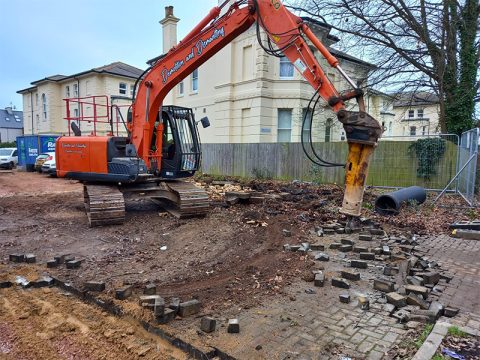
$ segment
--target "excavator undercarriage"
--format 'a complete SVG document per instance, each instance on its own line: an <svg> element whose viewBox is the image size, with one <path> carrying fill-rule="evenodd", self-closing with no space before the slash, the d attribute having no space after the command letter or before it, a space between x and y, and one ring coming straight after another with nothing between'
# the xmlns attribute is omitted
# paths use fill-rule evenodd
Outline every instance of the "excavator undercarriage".
<svg viewBox="0 0 480 360"><path fill-rule="evenodd" d="M88 184L84 184L84 203L90 227L121 224L125 221L125 199L129 200L136 199L148 199L159 205L173 215L179 218L196 217L206 215L209 209L209 200L208 195L203 189L196 186L192 182L173 180L175 181L157 181L154 180L144 183L121 186L114 185Z"/></svg>

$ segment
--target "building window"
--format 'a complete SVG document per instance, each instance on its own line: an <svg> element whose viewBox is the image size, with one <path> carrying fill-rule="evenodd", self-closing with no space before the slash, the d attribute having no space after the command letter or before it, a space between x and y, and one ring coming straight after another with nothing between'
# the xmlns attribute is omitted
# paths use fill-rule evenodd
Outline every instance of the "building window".
<svg viewBox="0 0 480 360"><path fill-rule="evenodd" d="M73 93L74 97L78 98L79 97L78 88L78 84L74 84L73 87Z"/></svg>
<svg viewBox="0 0 480 360"><path fill-rule="evenodd" d="M6 122L7 121L10 121L10 118L9 117L5 117Z"/></svg>
<svg viewBox="0 0 480 360"><path fill-rule="evenodd" d="M410 136L416 136L416 128L415 126L411 126L410 129Z"/></svg>
<svg viewBox="0 0 480 360"><path fill-rule="evenodd" d="M35 94L35 100L36 106L38 109L39 101L38 93Z"/></svg>
<svg viewBox="0 0 480 360"><path fill-rule="evenodd" d="M427 131L426 133L426 126L423 126L422 129L422 135L426 135Z"/></svg>
<svg viewBox="0 0 480 360"><path fill-rule="evenodd" d="M130 86L130 97L132 97L133 99L134 93L134 86L132 83Z"/></svg>
<svg viewBox="0 0 480 360"><path fill-rule="evenodd" d="M198 90L198 69L195 69L192 73L191 77L192 83L192 90L193 92L197 92Z"/></svg>
<svg viewBox="0 0 480 360"><path fill-rule="evenodd" d="M74 114L74 117L77 121L79 116L79 111L77 108L73 110Z"/></svg>
<svg viewBox="0 0 480 360"><path fill-rule="evenodd" d="M65 94L66 98L70 98L70 86L67 85L65 89Z"/></svg>
<svg viewBox="0 0 480 360"><path fill-rule="evenodd" d="M325 142L329 142L331 141L332 129L332 122L333 122L331 118L329 118L326 120L325 127Z"/></svg>
<svg viewBox="0 0 480 360"><path fill-rule="evenodd" d="M290 79L294 77L294 69L293 65L287 57L281 57L280 60L280 78L286 79Z"/></svg>
<svg viewBox="0 0 480 360"><path fill-rule="evenodd" d="M408 109L408 118L414 118L415 115L413 114L415 113L414 110L410 109L409 111Z"/></svg>
<svg viewBox="0 0 480 360"><path fill-rule="evenodd" d="M424 109L418 109L417 112L417 117L419 118L423 118L424 114Z"/></svg>
<svg viewBox="0 0 480 360"><path fill-rule="evenodd" d="M128 94L127 93L127 84L125 83L119 83L119 94L124 95Z"/></svg>
<svg viewBox="0 0 480 360"><path fill-rule="evenodd" d="M46 96L43 92L42 97L42 103L43 119L46 120L47 118L47 105Z"/></svg>
<svg viewBox="0 0 480 360"><path fill-rule="evenodd" d="M388 128L388 135L390 135L391 137L392 133L392 128L393 124L390 120Z"/></svg>
<svg viewBox="0 0 480 360"><path fill-rule="evenodd" d="M183 96L184 94L184 83L182 80L178 85L178 94L179 96Z"/></svg>
<svg viewBox="0 0 480 360"><path fill-rule="evenodd" d="M309 140L310 142L310 136L311 124L310 119L312 115L312 113L311 109L307 108L303 108L302 111L302 115L301 124L303 124L303 140L308 142Z"/></svg>
<svg viewBox="0 0 480 360"><path fill-rule="evenodd" d="M19 116L15 115L14 116L14 117L17 122L21 122L21 120Z"/></svg>
<svg viewBox="0 0 480 360"><path fill-rule="evenodd" d="M37 113L36 118L36 124L38 130L40 119L39 121L39 116ZM32 130L33 132L33 129Z"/></svg>
<svg viewBox="0 0 480 360"><path fill-rule="evenodd" d="M292 113L292 109L278 109L278 126L277 141L280 142L291 142L291 137Z"/></svg>

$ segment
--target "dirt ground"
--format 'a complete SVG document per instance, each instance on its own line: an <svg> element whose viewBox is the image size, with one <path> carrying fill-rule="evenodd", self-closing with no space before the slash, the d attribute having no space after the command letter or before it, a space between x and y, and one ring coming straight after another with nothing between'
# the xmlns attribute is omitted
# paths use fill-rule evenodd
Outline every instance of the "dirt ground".
<svg viewBox="0 0 480 360"><path fill-rule="evenodd" d="M341 205L342 189L334 186L318 186L255 180L242 185L274 196L262 204L237 204L229 207L223 203L221 186L205 185L213 200L210 213L204 218L178 220L152 204L144 202L128 202L126 220L123 225L89 229L83 206L82 185L74 181L50 178L34 173L14 172L10 174L0 174L0 245L1 273L13 275L26 270L23 266L13 265L7 261L10 253L34 253L38 264L30 267L39 274L47 270L45 263L57 255L70 254L83 261L80 269L68 270L64 267L48 269L49 274L70 282L80 289L89 280L105 281L107 289L104 298L113 298L115 289L125 284L133 285L135 294L140 294L147 283L156 283L158 293L169 301L172 296L186 300L197 298L202 301L202 314L214 313L234 307L249 308L268 301L271 297L286 296L281 290L313 266L313 262L299 254L282 251L285 243L315 242L318 238L311 231L314 227L335 219L343 220L337 209ZM96 344L83 358L129 358L142 355L153 358L182 358L183 354L172 350L135 328L130 335L132 325L123 319L116 319L53 289L25 291L0 289L0 354L29 359L33 349L42 349L36 359L51 359L57 357L75 358L67 351L86 351L84 343ZM477 211L430 205L406 207L398 217L386 218L375 215L371 209L376 195L371 191L366 191L364 216L380 223L391 234L408 232L430 234L448 231L448 223L478 217ZM134 300L120 304L133 315L139 315L138 308ZM458 198L446 196L441 205L461 205ZM286 239L283 229L291 230L292 236ZM28 343L32 336L23 333L36 333L35 341ZM142 347L150 349L141 354Z"/></svg>

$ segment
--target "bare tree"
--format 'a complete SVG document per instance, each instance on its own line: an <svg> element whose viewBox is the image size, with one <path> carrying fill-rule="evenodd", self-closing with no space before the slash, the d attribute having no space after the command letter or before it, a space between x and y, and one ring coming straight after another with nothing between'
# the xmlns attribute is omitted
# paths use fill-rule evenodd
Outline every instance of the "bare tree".
<svg viewBox="0 0 480 360"><path fill-rule="evenodd" d="M341 38L342 50L361 57L377 66L369 79L369 85L390 92L394 91L415 93L421 91L429 91L438 95L440 108L440 124L442 132L459 133L474 126L475 103L480 101L480 84L478 68L480 57L479 35L480 23L480 0L290 0L290 7L300 13L323 21L331 25Z"/></svg>

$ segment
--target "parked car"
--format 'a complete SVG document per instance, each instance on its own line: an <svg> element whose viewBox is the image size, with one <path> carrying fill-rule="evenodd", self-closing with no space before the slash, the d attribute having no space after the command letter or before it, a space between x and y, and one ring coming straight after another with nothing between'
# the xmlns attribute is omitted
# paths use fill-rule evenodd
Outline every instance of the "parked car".
<svg viewBox="0 0 480 360"><path fill-rule="evenodd" d="M55 152L45 152L47 153L42 153L39 155L37 157L35 161L34 168L35 171L42 172L42 164L50 158L50 160L55 158Z"/></svg>
<svg viewBox="0 0 480 360"><path fill-rule="evenodd" d="M54 155L52 159L48 158L47 159L43 164L41 168L42 169L42 173L45 173L51 176L56 176L56 164L55 157Z"/></svg>
<svg viewBox="0 0 480 360"><path fill-rule="evenodd" d="M0 148L0 168L3 168L12 169L17 165L18 161L18 156L17 149L15 148Z"/></svg>

